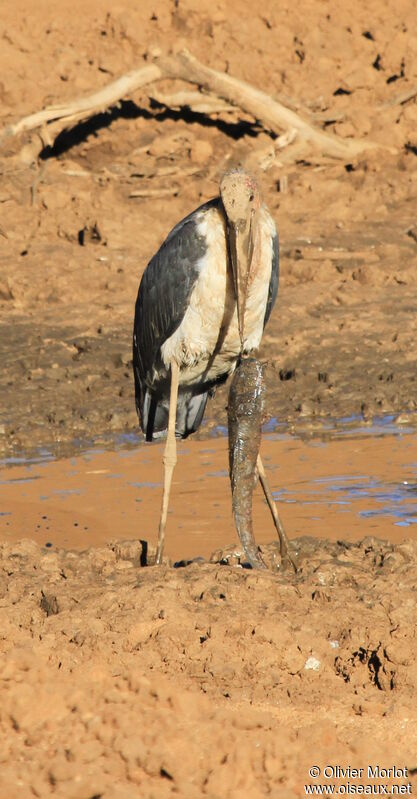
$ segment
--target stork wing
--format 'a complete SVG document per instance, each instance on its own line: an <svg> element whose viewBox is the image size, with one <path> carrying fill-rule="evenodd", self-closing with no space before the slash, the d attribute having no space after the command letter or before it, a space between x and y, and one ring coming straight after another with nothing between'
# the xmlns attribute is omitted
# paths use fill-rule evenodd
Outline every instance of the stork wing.
<svg viewBox="0 0 417 799"><path fill-rule="evenodd" d="M158 251L150 261L142 277L136 302L133 343L133 359L136 389L152 388L159 381L163 382L167 375L161 357L160 347L179 327L187 309L189 298L199 274L199 262L206 250L205 238L198 232L198 221L202 213L220 202L218 198L203 205L179 223L170 233Z"/></svg>

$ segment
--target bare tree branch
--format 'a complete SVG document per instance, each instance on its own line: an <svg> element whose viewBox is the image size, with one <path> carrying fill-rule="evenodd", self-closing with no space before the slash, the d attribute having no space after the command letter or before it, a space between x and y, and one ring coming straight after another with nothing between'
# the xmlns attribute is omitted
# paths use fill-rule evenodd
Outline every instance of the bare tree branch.
<svg viewBox="0 0 417 799"><path fill-rule="evenodd" d="M25 131L41 127L55 120L62 121L66 123L80 119L87 118L96 113L105 111L125 96L134 92L139 88L157 80L162 77L161 71L157 64L152 64L127 73L97 92L84 97L75 99L67 104L61 104L50 106L38 112L25 117L16 123L5 128L0 137L13 136ZM62 127L67 126L63 123Z"/></svg>
<svg viewBox="0 0 417 799"><path fill-rule="evenodd" d="M208 114L226 112L236 112L236 107L218 97L197 91L179 91L174 93L168 94L160 92L151 88L148 92L150 98L154 100L160 104L172 109L177 109L186 107L195 113Z"/></svg>
<svg viewBox="0 0 417 799"><path fill-rule="evenodd" d="M297 130L298 138L311 143L320 149L323 154L338 158L352 157L369 148L377 146L364 141L342 140L318 130L294 112L272 99L265 93L223 72L219 72L203 65L187 51L183 50L175 56L161 57L155 60L169 76L195 83L210 93L221 97L252 115L266 129L278 135L289 128Z"/></svg>
<svg viewBox="0 0 417 799"><path fill-rule="evenodd" d="M50 106L37 113L32 114L5 128L0 135L0 142L7 137L17 135L25 131L39 129L40 140L26 147L26 159L35 158L45 144L52 144L56 135L71 123L104 111L127 95L131 95L138 89L166 78L179 79L204 89L207 94L200 94L203 102L217 103L224 102L253 116L262 127L278 136L284 132L296 131L297 140L307 142L325 155L336 158L351 158L366 150L384 146L363 140L342 139L319 130L299 115L256 88L225 73L214 70L203 65L187 51L183 50L175 55L155 57L153 63L127 73L97 92L65 104ZM156 96L154 90L148 92L150 96ZM196 100L196 93L192 92L194 104Z"/></svg>

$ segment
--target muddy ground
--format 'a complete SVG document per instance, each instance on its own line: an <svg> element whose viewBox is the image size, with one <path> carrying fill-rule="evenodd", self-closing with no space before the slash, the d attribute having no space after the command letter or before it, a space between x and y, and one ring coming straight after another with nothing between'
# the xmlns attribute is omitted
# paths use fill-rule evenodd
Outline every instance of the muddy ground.
<svg viewBox="0 0 417 799"><path fill-rule="evenodd" d="M259 162L263 195L279 226L281 242L281 293L263 340L261 356L267 363L269 415L298 429L331 417L395 415L403 422L417 409L415 362L417 234L417 101L417 43L412 0L342 4L339 0L265 1L259 10L245 0L130 2L6 0L0 14L0 126L45 107L90 92L143 63L149 48L185 45L205 63L251 83L340 138L365 138L381 146L347 162L332 160L297 142L275 153L273 140L253 119L237 112L211 116L167 110L140 93L64 134L31 165L20 154L36 134L2 140L0 151L0 447L2 457L19 456L42 447L60 455L98 439L106 442L137 429L131 372L131 332L136 291L143 269L172 226L192 209L216 194L220 173L231 164ZM415 635L416 548L414 541L394 546L373 540L342 546L336 524L319 547L305 540L299 544L303 567L300 575L262 574L206 561L179 569L141 568L138 545L117 543L79 554L44 549L32 541L2 543L1 603L0 798L54 797L77 799L181 796L290 798L303 795L311 765L406 767L403 777L381 780L416 790ZM209 404L202 439L225 422L226 388Z"/></svg>
<svg viewBox="0 0 417 799"><path fill-rule="evenodd" d="M27 540L0 550L2 685L0 762L1 797L55 796L64 799L180 797L300 797L306 784L402 785L409 796L417 787L415 590L417 575L417 542L394 546L369 538L360 545L329 544L306 538L293 542L299 552L300 574L261 573L208 562L181 568L140 568L145 554L140 544L119 542L81 554L68 551L50 552ZM364 779L312 779L307 773L312 766L365 768ZM400 769L403 777L376 780L368 778L367 766Z"/></svg>
<svg viewBox="0 0 417 799"><path fill-rule="evenodd" d="M138 281L146 264L173 225L189 211L217 193L218 178L225 167L261 153L263 193L280 229L282 263L279 301L266 332L261 354L268 363L269 411L274 417L295 422L300 417L401 412L416 409L415 354L415 272L417 260L415 204L417 188L416 99L399 102L417 79L417 44L411 29L413 2L356 4L346 12L338 2L289 4L266 3L259 14L245 3L172 3L111 6L90 0L74 15L74 3L60 2L59 13L44 1L34 5L20 0L2 6L0 67L3 123L7 123L40 108L95 89L141 63L148 48L156 43L165 50L182 42L208 63L260 88L341 137L367 138L395 149L373 149L350 163L334 161L296 143L270 157L273 139L240 113L210 117L161 109L139 92L108 114L101 114L64 135L29 169L16 157L31 135L4 141L1 149L0 264L1 446L7 451L50 444L57 448L74 439L136 430L131 373L131 331ZM208 426L225 417L226 391L222 389L207 410ZM144 199L131 197L138 189L152 190L157 195Z"/></svg>

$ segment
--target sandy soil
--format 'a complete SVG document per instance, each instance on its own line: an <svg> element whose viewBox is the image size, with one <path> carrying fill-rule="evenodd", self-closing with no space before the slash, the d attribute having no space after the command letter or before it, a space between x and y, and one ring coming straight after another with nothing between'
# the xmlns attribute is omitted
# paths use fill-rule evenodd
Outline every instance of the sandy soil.
<svg viewBox="0 0 417 799"><path fill-rule="evenodd" d="M31 540L1 547L1 707L0 790L3 797L51 796L82 799L106 797L294 797L304 795L304 784L344 784L346 780L308 778L309 767L330 765L407 769L402 779L350 779L349 783L405 785L408 794L416 789L416 728L415 597L417 573L417 544L413 541L396 547L368 538L360 545L327 544L304 538L297 542L302 569L297 577L202 563L179 569L161 567L140 569L141 545L126 542L80 554L42 550Z"/></svg>
<svg viewBox="0 0 417 799"><path fill-rule="evenodd" d="M0 798L125 799L160 797L300 797L307 783L336 784L331 778L310 779L308 769L329 764L365 769L363 779L344 777L343 785L371 784L367 765L404 770L397 776L380 777L379 783L416 791L416 614L417 551L415 541L389 543L346 536L337 519L329 516L323 527L301 519L295 543L302 566L300 574L256 574L240 567L236 555L225 565L206 560L180 568L142 568L142 545L133 541L104 544L112 534L124 539L123 524L110 523L100 545L81 553L67 548L63 517L38 535L27 525L3 529L0 551ZM280 228L282 267L279 301L264 338L261 356L268 361L268 409L272 418L314 430L321 419L357 414L366 421L390 411L404 422L417 408L415 364L417 233L415 209L417 190L417 99L401 100L417 82L417 48L413 0L377 2L301 0L298 4L265 0L259 11L251 2L191 0L131 3L126 0L63 0L55 5L42 0L3 1L0 16L0 124L93 90L141 64L149 48L184 44L207 64L246 80L343 138L363 137L386 146L344 164L291 144L261 175L264 196ZM106 442L137 429L130 364L133 310L140 274L173 223L217 192L218 176L229 165L257 155L269 160L272 141L248 116L219 114L217 118L166 111L139 94L62 136L35 165L26 166L18 155L31 136L3 141L0 151L0 450L8 458L44 447L60 456L99 438ZM202 462L207 435L225 422L226 391L220 390L211 405L195 451ZM398 480L405 461L414 477L416 459L398 453L391 464L391 480ZM88 520L107 519L96 495ZM226 542L234 541L229 520L219 526ZM141 187L157 193L146 200L131 196ZM173 557L188 550L174 537ZM323 464L318 451L312 471L320 475ZM225 477L219 505L228 503ZM9 491L16 517L20 499ZM188 498L180 491L176 516ZM274 449L270 465L276 467L281 451ZM366 475L377 469L369 453ZM280 471L273 487L283 486Z"/></svg>

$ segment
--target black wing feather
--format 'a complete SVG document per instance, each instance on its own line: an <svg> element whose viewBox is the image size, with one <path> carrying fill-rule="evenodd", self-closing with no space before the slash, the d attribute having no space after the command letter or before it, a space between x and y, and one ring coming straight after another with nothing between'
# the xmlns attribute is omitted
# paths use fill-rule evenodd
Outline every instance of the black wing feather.
<svg viewBox="0 0 417 799"><path fill-rule="evenodd" d="M175 226L148 265L144 273L140 284L136 303L133 342L133 361L137 404L140 415L142 412L145 388L158 391L158 384L163 391L167 376L161 357L160 348L179 326L187 310L189 298L199 274L198 262L207 249L204 237L199 234L197 229L199 213L217 205L220 201L216 199L203 205Z"/></svg>
<svg viewBox="0 0 417 799"><path fill-rule="evenodd" d="M269 286L267 302L264 320L264 328L266 325L270 316L277 297L279 278L279 242L278 235L277 232L272 241L273 248L272 255L271 274Z"/></svg>

